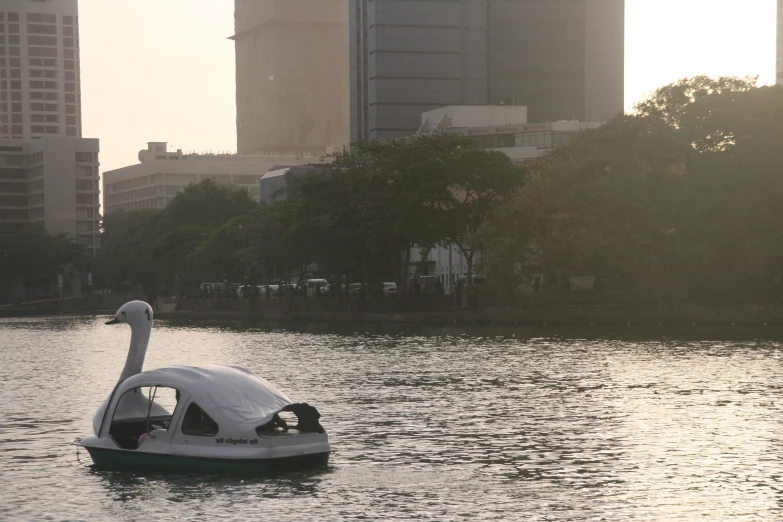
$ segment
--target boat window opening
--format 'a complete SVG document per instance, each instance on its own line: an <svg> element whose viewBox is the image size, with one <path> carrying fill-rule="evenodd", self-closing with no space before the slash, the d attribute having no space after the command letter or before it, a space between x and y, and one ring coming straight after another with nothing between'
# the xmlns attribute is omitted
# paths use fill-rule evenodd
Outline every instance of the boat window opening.
<svg viewBox="0 0 783 522"><path fill-rule="evenodd" d="M219 428L216 422L201 408L195 403L191 403L185 413L183 418L181 430L183 434L197 436L214 436L218 434Z"/></svg>
<svg viewBox="0 0 783 522"><path fill-rule="evenodd" d="M301 432L320 433L325 433L324 429L318 421L321 415L316 408L306 403L296 403L284 407L275 417L272 421L256 428L257 435L268 435L272 433L280 433L284 432L274 422L278 419L284 422L287 428Z"/></svg>
<svg viewBox="0 0 783 522"><path fill-rule="evenodd" d="M289 425L294 426L297 421L296 417L287 412L277 412L270 421L260 426L256 427L256 433L260 435L273 433L286 432L289 430Z"/></svg>
<svg viewBox="0 0 783 522"><path fill-rule="evenodd" d="M109 434L122 449L136 450L149 434L153 433L157 430L165 430L169 427L177 402L179 391L174 388L158 386L136 388L126 391L118 401L113 413Z"/></svg>

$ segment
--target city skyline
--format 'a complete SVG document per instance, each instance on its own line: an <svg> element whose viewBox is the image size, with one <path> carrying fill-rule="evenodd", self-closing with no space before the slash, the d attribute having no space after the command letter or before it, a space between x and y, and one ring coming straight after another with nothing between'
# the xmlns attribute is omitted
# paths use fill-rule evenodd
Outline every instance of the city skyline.
<svg viewBox="0 0 783 522"><path fill-rule="evenodd" d="M173 148L201 151L236 151L236 123L234 43L227 38L234 33L234 0L171 0L163 4L147 0L121 5L93 0L80 0L80 11L84 135L101 138L103 171L135 163L140 142L168 141ZM698 0L662 0L653 5L643 0L626 0L625 107L629 108L647 92L681 77L702 74L759 75L761 84L773 84L775 75L776 1L772 0L747 0L741 10L731 8L735 2ZM731 46L720 45L718 39L730 35Z"/></svg>

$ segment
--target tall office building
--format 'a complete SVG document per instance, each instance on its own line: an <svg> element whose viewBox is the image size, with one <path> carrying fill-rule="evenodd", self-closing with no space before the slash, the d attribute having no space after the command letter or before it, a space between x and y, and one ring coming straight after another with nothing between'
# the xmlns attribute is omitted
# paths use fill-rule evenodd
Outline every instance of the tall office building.
<svg viewBox="0 0 783 522"><path fill-rule="evenodd" d="M30 139L45 136L62 136L81 137L81 109L79 67L78 0L3 0L0 4L0 138Z"/></svg>
<svg viewBox="0 0 783 522"><path fill-rule="evenodd" d="M422 112L452 105L514 104L527 106L530 123L569 120L601 122L623 112L624 104L624 0L390 0L351 0L350 11L351 85L351 139L384 139L414 134L420 125Z"/></svg>
<svg viewBox="0 0 783 522"><path fill-rule="evenodd" d="M332 146L344 146L349 142L348 45L348 0L235 0L235 26L236 68L237 145L239 154L260 152L274 154L324 154Z"/></svg>
<svg viewBox="0 0 783 522"><path fill-rule="evenodd" d="M778 0L777 5L777 42L776 65L776 84L783 84L783 0Z"/></svg>

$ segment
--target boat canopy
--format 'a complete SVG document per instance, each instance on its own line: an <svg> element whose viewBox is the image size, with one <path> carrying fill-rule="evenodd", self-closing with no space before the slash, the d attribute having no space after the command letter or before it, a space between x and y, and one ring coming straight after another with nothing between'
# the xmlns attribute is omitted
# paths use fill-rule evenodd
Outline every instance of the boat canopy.
<svg viewBox="0 0 783 522"><path fill-rule="evenodd" d="M223 422L239 427L253 427L267 422L278 412L292 404L291 400L270 382L241 367L214 365L200 366L171 366L143 372L132 376L120 383L115 395L119 399L125 392L137 388L151 386L170 387L179 390L183 395L183 399L196 403L219 423Z"/></svg>

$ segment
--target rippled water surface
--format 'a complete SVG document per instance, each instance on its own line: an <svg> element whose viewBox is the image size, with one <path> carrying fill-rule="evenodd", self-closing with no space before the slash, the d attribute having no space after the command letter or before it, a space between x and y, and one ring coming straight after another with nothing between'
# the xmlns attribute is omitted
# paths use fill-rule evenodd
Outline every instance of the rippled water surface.
<svg viewBox="0 0 783 522"><path fill-rule="evenodd" d="M650 334L644 341L608 335L548 333L534 337L522 330L491 336L444 330L404 334L361 332L335 333L156 323L144 368L211 362L242 365L272 380L293 399L318 406L335 452L328 470L255 479L213 476L148 475L94 470L88 455L68 443L91 432L92 415L118 379L127 351L129 332L126 326L106 327L100 318L0 319L0 519L107 520L411 520L781 520L783 516L783 430L780 343L775 340L673 340Z"/></svg>

